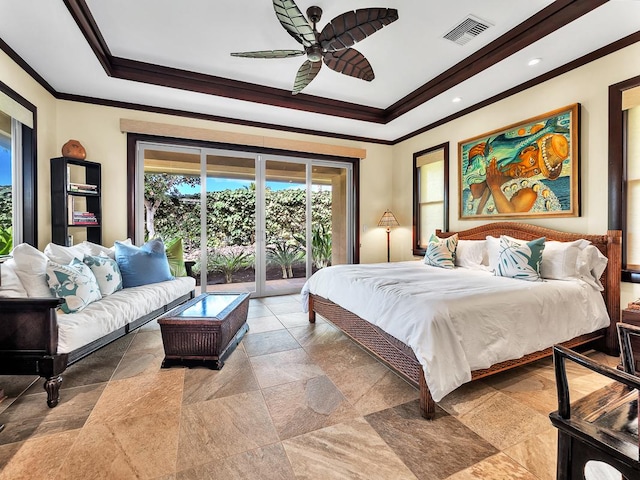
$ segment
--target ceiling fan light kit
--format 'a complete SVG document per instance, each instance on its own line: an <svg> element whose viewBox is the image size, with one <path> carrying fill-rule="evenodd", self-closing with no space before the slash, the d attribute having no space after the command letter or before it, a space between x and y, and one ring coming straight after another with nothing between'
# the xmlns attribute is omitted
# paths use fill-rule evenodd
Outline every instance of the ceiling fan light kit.
<svg viewBox="0 0 640 480"><path fill-rule="evenodd" d="M297 72L292 91L294 95L303 90L316 76L320 70L323 62L331 69L340 73L367 81L372 81L375 77L372 67L365 57L351 46L369 36L398 19L397 9L377 8L361 9L344 13L334 18L319 33L316 27L322 15L322 8L313 5L307 9L307 19L301 12L293 0L272 0L276 15L281 24L290 35L303 46L305 50L272 50L231 53L231 56L250 58L285 58L306 55L307 59Z"/></svg>

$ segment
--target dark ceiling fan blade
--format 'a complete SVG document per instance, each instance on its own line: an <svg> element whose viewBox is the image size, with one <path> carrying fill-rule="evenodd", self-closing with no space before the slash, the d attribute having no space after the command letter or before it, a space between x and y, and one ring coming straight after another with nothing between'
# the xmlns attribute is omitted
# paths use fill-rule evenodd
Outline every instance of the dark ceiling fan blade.
<svg viewBox="0 0 640 480"><path fill-rule="evenodd" d="M372 81L375 77L373 70L368 60L359 52L351 47L337 52L327 52L323 54L324 63L330 68L340 73L368 81Z"/></svg>
<svg viewBox="0 0 640 480"><path fill-rule="evenodd" d="M304 89L316 76L320 70L323 62L312 62L308 60L303 63L303 64L298 71L295 79L292 94L295 95Z"/></svg>
<svg viewBox="0 0 640 480"><path fill-rule="evenodd" d="M266 50L264 51L238 52L232 53L230 55L235 57L254 58L265 58L263 59L282 58L297 57L305 54L305 51L299 50Z"/></svg>
<svg viewBox="0 0 640 480"><path fill-rule="evenodd" d="M398 19L398 13L397 9L376 8L368 8L344 13L336 17L325 26L319 36L319 41L323 49L327 51L338 51L349 47L369 36Z"/></svg>
<svg viewBox="0 0 640 480"><path fill-rule="evenodd" d="M313 29L293 0L273 0L273 4L276 15L282 25L293 38L304 46L309 47L317 42Z"/></svg>

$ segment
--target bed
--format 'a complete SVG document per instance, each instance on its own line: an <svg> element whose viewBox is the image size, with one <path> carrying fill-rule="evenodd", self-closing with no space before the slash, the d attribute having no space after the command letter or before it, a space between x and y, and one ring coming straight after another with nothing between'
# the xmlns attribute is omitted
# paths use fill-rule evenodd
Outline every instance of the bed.
<svg viewBox="0 0 640 480"><path fill-rule="evenodd" d="M445 238L456 234L460 240L484 240L488 235L497 238L504 235L527 241L545 237L546 241L569 242L586 239L607 258L607 265L600 277L602 291L560 280L547 280L540 282L496 278L488 272L465 271L462 277L458 268L448 271L455 275L449 279L436 268L424 266L420 261L338 267L333 269L345 277L352 277L349 285L340 276L330 279L317 273L304 285L303 296L307 301L310 323L318 313L339 328L352 339L390 367L420 391L420 409L423 417L432 418L435 413L435 403L460 384L529 363L552 354L552 345L557 343L572 348L587 344L610 354L616 354L618 348L616 328L620 312L621 231L610 231L605 235L586 235L562 232L532 225L510 222L497 222L458 232L437 232L439 238ZM509 295L521 295L520 290L543 310L545 321L534 325L530 322L513 323L514 327L501 327L507 335L488 335L486 349L473 330L487 320L489 331L495 327L491 318L500 316L479 305L492 305L496 297L486 286L498 281L497 287L509 290ZM405 331L414 331L419 322L419 316L404 306L416 297L428 299L430 294L439 300L434 304L417 304L428 312L446 310L446 321L435 321L418 334L420 341L430 343L423 348L413 337L403 337ZM410 279L419 276L419 268L428 269L440 291L426 293L422 284L412 285ZM469 300L477 309L477 319L457 307L466 301L457 293L467 289L473 297ZM562 313L561 303L554 304L553 296L558 303L563 298L575 298L569 313ZM383 289L375 295L386 297L380 300L368 296L374 284L377 288L382 284ZM430 336L440 335L443 329L448 331L443 340L429 340ZM462 364L462 370L449 371L449 362ZM363 307L350 300L359 296L365 299ZM448 289L446 285L459 285L452 295ZM396 325L389 323L389 314L396 315ZM494 339L499 337L503 346L497 349ZM448 304L441 303L444 296L454 300ZM382 269L390 269L387 281ZM522 312L531 309L518 304ZM538 297L549 292L552 297ZM511 314L517 320L520 314Z"/></svg>

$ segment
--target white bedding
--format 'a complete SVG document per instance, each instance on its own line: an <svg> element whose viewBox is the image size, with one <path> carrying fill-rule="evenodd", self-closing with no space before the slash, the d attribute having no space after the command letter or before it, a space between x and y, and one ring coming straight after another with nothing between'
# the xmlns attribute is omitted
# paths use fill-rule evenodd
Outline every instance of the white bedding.
<svg viewBox="0 0 640 480"><path fill-rule="evenodd" d="M395 263L335 266L319 270L305 284L302 291L303 308L307 308L308 292L328 299L375 325L411 347L424 369L426 381L434 400L438 401L462 384L471 380L471 370L487 368L496 363L517 358L607 326L611 323L601 293L583 281L549 280L532 282L495 276L490 272L460 268L449 270L427 266L421 260Z"/></svg>

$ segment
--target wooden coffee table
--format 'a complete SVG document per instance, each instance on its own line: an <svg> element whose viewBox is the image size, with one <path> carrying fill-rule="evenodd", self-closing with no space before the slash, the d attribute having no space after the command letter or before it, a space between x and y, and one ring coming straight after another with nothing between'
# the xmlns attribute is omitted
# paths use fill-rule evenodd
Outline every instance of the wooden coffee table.
<svg viewBox="0 0 640 480"><path fill-rule="evenodd" d="M160 325L165 354L161 367L166 368L174 365L197 366L202 365L219 370L224 364L224 359L233 351L248 329L247 318L249 299L249 293L207 293L198 296L166 314L157 320Z"/></svg>

